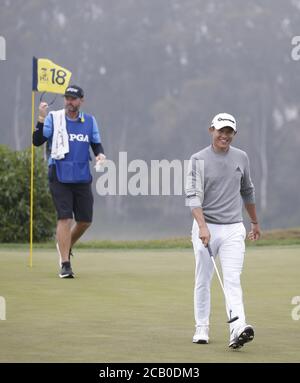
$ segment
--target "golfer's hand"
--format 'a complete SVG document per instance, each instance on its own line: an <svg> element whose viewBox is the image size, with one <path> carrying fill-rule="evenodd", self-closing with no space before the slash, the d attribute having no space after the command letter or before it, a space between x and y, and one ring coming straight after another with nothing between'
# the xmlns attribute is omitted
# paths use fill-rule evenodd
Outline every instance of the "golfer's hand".
<svg viewBox="0 0 300 383"><path fill-rule="evenodd" d="M48 104L45 102L41 102L39 106L39 114L38 121L40 122L44 122L46 115L47 117Z"/></svg>
<svg viewBox="0 0 300 383"><path fill-rule="evenodd" d="M210 240L211 236L207 226L203 226L205 227L199 227L199 237L205 247L207 247L208 244Z"/></svg>
<svg viewBox="0 0 300 383"><path fill-rule="evenodd" d="M251 230L248 235L248 239L252 241L255 241L259 239L261 235L261 231L259 225L260 224L255 224L251 223Z"/></svg>

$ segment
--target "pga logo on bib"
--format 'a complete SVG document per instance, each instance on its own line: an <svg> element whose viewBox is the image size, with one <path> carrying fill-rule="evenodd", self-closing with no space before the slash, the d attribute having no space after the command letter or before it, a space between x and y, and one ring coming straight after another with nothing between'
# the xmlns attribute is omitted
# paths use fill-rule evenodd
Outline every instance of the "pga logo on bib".
<svg viewBox="0 0 300 383"><path fill-rule="evenodd" d="M89 138L88 135L78 134L71 134L73 133L69 134L69 141L76 141L85 142L89 142Z"/></svg>

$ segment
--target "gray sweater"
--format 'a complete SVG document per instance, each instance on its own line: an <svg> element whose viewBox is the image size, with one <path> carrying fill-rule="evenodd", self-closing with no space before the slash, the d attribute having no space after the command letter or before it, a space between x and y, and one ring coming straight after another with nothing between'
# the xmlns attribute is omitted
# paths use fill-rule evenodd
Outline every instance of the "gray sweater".
<svg viewBox="0 0 300 383"><path fill-rule="evenodd" d="M242 203L248 204L255 203L255 190L250 175L249 160L247 154L243 151L237 148L230 146L228 152L224 153L216 153L211 146L209 146L197 153L193 154L190 160L188 169L185 189L186 195L186 205L193 209L197 207L202 207L206 222L218 224L228 224L242 222Z"/></svg>

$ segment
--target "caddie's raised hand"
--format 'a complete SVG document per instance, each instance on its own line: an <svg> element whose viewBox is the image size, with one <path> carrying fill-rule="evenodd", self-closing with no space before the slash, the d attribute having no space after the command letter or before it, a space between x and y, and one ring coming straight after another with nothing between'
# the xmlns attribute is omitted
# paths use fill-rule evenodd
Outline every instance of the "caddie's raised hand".
<svg viewBox="0 0 300 383"><path fill-rule="evenodd" d="M39 106L39 114L38 121L40 122L44 122L46 115L47 117L48 111L47 111L48 109L48 103L44 102L41 102Z"/></svg>

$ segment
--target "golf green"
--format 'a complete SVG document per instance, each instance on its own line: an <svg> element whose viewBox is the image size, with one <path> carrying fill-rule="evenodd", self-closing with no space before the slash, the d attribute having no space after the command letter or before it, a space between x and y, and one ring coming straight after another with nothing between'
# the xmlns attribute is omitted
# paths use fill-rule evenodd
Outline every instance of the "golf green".
<svg viewBox="0 0 300 383"><path fill-rule="evenodd" d="M58 277L58 261L54 246L53 251L34 249L33 268L28 268L28 253L23 250L0 248L0 295L6 300L6 320L0 320L0 362L300 362L300 320L293 320L292 311L296 306L292 304L292 298L300 295L299 273L300 267L300 246L283 246L279 247L257 247L247 249L242 280L247 321L255 327L255 340L238 351L228 349L229 334L222 292L215 275L213 281L210 344L204 345L192 344L192 338L194 331L193 298L194 259L192 250L76 250L72 263L76 278L63 280Z"/></svg>

